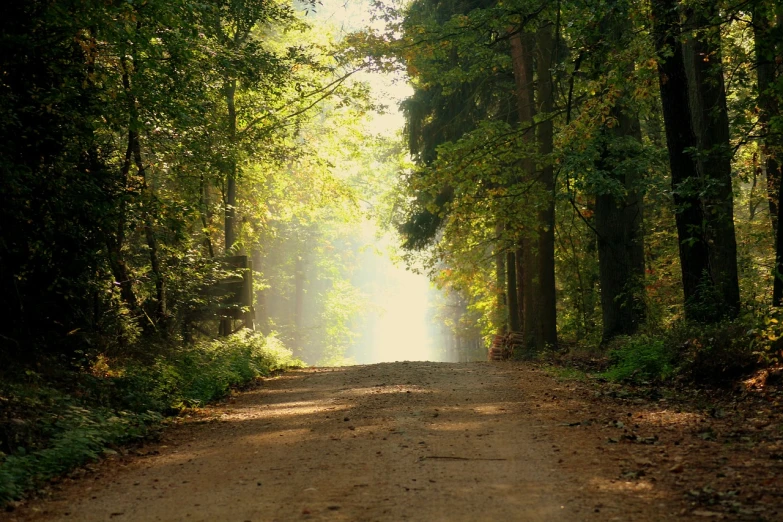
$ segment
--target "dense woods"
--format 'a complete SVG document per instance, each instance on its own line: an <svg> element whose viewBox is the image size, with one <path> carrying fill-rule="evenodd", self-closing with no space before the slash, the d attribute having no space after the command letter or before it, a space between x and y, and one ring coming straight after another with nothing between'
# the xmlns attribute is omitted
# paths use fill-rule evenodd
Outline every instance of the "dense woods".
<svg viewBox="0 0 783 522"><path fill-rule="evenodd" d="M678 332L669 347L676 352L689 335L700 337L703 328L734 331L721 336L726 352L745 351L746 363L758 355L777 357L773 333L735 336L741 323L751 329L775 323L780 252L777 246L781 78L781 12L776 2L565 2L433 2L413 1L390 34L374 34L407 71L416 92L405 104L409 148L417 167L405 176L405 187L413 202L395 217L408 247L419 251L440 284L464 296L470 310L479 311L485 335L521 332L527 354L582 343L596 347L633 334L660 336Z"/></svg>
<svg viewBox="0 0 783 522"><path fill-rule="evenodd" d="M514 332L515 358L571 350L610 354L622 377L664 380L676 375L721 385L755 367L780 363L779 307L783 301L783 159L783 8L774 0L725 1L689 0L474 0L373 3L377 28L344 34L317 15L319 3L248 0L29 1L5 4L0 19L0 357L0 501L18 497L26 487L97 454L104 445L146 435L160 416L222 396L231 387L291 364L343 365L356 338L358 313L369 305L356 283L369 237L359 230L369 217L400 236L400 251L411 266L427 272L443 294L433 317L454 360L485 359L494 337ZM360 70L406 75L414 93L400 105L407 123L402 137L374 133L370 114L379 108Z"/></svg>
<svg viewBox="0 0 783 522"><path fill-rule="evenodd" d="M15 496L31 484L92 457L105 446L147 434L164 415L223 396L230 388L294 363L342 364L353 341L357 311L366 300L352 281L365 237L358 231L365 220L388 212L383 189L405 154L389 136L377 135L368 126L375 107L366 82L354 78L367 64L339 39L339 27L322 19L313 22L314 4L254 0L203 2L156 0L110 2L77 0L60 2L33 1L4 5L0 19L0 192L2 200L0 235L0 502Z"/></svg>

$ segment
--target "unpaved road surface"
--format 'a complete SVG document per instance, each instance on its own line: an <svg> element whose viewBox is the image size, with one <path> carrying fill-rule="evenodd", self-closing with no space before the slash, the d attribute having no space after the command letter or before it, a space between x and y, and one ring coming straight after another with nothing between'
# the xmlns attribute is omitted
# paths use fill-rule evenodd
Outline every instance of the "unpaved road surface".
<svg viewBox="0 0 783 522"><path fill-rule="evenodd" d="M163 441L143 448L140 455L108 459L83 477L60 483L48 500L35 501L4 517L9 520L148 521L283 521L296 520L373 521L554 521L609 520L638 521L704 519L705 515L688 507L668 476L679 472L677 462L667 462L666 444L630 445L607 439L607 426L571 421L603 414L566 384L557 381L540 369L517 363L480 363L456 364L413 362L323 369L313 368L285 373L210 410L210 415L168 430Z"/></svg>

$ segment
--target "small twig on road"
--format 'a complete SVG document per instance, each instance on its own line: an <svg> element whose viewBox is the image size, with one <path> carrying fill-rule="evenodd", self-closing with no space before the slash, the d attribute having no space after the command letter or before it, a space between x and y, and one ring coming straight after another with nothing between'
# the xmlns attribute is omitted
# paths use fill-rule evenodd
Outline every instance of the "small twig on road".
<svg viewBox="0 0 783 522"><path fill-rule="evenodd" d="M503 458L474 458L468 457L446 456L425 456L420 458L420 460L429 459L457 460L474 461L504 461L508 459Z"/></svg>

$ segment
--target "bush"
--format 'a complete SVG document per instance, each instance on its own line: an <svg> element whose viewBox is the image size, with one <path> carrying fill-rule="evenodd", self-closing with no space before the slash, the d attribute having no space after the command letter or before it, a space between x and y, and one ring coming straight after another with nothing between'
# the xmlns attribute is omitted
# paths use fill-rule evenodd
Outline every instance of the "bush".
<svg viewBox="0 0 783 522"><path fill-rule="evenodd" d="M759 319L745 317L740 319L723 321L707 325L689 322L681 322L659 336L643 335L619 338L614 341L616 348L610 351L611 368L604 375L611 380L664 381L676 377L693 383L720 386L730 385L739 378L757 368L760 363L774 361L775 350L779 350L780 329L776 319L767 317Z"/></svg>
<svg viewBox="0 0 783 522"><path fill-rule="evenodd" d="M28 489L43 481L66 472L87 462L96 459L107 451L108 446L118 445L145 437L158 426L162 418L159 414L152 412L137 414L125 412L113 412L104 409L92 410L72 405L59 415L56 424L60 431L51 438L45 448L28 453L24 448L18 448L16 453L7 457L0 466L0 505L19 497Z"/></svg>
<svg viewBox="0 0 783 522"><path fill-rule="evenodd" d="M277 370L302 365L278 339L248 331L242 331L231 336L180 348L155 357L151 365L130 361L118 364L100 357L90 370L73 375L66 392L46 384L31 371L25 380L16 384L0 383L0 403L4 408L0 418L0 506L21 496L27 490L42 482L99 457L110 447L148 436L159 427L164 415L224 397L233 387L242 386L261 376L266 376Z"/></svg>
<svg viewBox="0 0 783 522"><path fill-rule="evenodd" d="M665 381L675 374L675 354L663 339L640 335L641 336L619 338L614 342L620 345L610 352L611 367L604 374L606 378L617 381L628 380L651 381Z"/></svg>
<svg viewBox="0 0 783 522"><path fill-rule="evenodd" d="M679 363L678 372L681 377L696 383L723 386L729 385L758 366L759 357L754 348L755 332L749 319L739 319L731 321L725 321L709 325L704 325L684 323L672 329L668 336L668 343L677 348Z"/></svg>

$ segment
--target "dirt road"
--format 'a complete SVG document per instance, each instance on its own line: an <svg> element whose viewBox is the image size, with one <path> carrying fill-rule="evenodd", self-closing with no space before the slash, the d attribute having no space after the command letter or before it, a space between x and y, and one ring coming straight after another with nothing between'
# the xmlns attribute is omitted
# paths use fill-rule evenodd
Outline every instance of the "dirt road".
<svg viewBox="0 0 783 522"><path fill-rule="evenodd" d="M162 442L143 449L144 456L117 458L101 463L95 473L61 486L50 501L40 501L7 516L12 520L145 521L260 521L319 520L372 521L472 521L476 520L563 521L600 520L644 521L691 518L694 514L664 478L671 473L666 445L633 446L607 439L606 425L571 421L614 413L625 416L624 412L599 411L568 387L537 368L515 363L444 364L417 362L294 371L272 379L214 409L210 418L170 429Z"/></svg>

